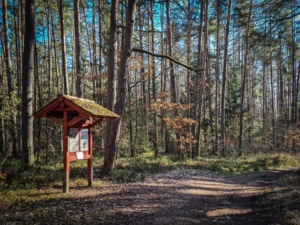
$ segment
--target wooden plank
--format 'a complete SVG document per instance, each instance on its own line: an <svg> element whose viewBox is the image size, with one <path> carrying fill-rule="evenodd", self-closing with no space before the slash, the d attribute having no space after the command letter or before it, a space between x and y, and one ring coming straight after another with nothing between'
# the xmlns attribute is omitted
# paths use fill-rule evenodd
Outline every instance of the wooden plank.
<svg viewBox="0 0 300 225"><path fill-rule="evenodd" d="M61 107L57 108L54 108L54 109L50 111L75 111L75 110L71 108L67 108L65 107L63 108Z"/></svg>
<svg viewBox="0 0 300 225"><path fill-rule="evenodd" d="M48 118L59 124L63 126L64 124L64 122L53 116L49 116L46 118Z"/></svg>
<svg viewBox="0 0 300 225"><path fill-rule="evenodd" d="M63 118L64 116L63 127L63 154L64 172L63 188L63 192L66 193L68 193L69 189L69 179L70 173L69 175L70 170L69 159L68 142L68 112L66 111L64 111Z"/></svg>
<svg viewBox="0 0 300 225"><path fill-rule="evenodd" d="M91 129L92 128L100 123L105 119L103 118L101 118L97 120L90 125Z"/></svg>
<svg viewBox="0 0 300 225"><path fill-rule="evenodd" d="M91 158L89 158L87 163L88 169L87 173L88 179L88 186L90 187L92 186L93 178L93 158L92 160L93 154L93 141L92 128L90 127L88 128L89 132L88 131L89 135L89 151L88 149L90 157ZM91 121L92 123L92 118Z"/></svg>
<svg viewBox="0 0 300 225"><path fill-rule="evenodd" d="M68 123L68 127L69 127L75 124L83 119L82 117L76 117L74 118L70 121Z"/></svg>
<svg viewBox="0 0 300 225"><path fill-rule="evenodd" d="M40 118L44 117L47 113L51 111L58 106L59 106L60 102L57 100L55 101L54 101L50 104L46 106L34 114L34 117L39 119Z"/></svg>
<svg viewBox="0 0 300 225"><path fill-rule="evenodd" d="M78 160L76 155L72 155L74 156L70 156L69 159L70 162L75 161L77 161ZM90 159L91 156L89 155L84 155L83 160L88 159Z"/></svg>

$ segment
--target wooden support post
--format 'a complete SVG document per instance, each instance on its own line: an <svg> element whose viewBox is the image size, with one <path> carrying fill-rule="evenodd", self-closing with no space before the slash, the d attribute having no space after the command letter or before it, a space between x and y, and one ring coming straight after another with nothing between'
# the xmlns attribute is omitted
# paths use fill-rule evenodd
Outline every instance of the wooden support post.
<svg viewBox="0 0 300 225"><path fill-rule="evenodd" d="M68 141L68 113L69 112L65 111L63 113L64 118L63 121L63 156L64 172L63 189L63 193L68 193L69 189L69 182L70 172L69 160Z"/></svg>
<svg viewBox="0 0 300 225"><path fill-rule="evenodd" d="M88 129L89 141L89 150L90 158L88 160L88 186L90 187L92 186L93 178L93 165L92 161L93 159L93 140L92 129L90 125ZM92 118L90 119L91 121L92 123Z"/></svg>

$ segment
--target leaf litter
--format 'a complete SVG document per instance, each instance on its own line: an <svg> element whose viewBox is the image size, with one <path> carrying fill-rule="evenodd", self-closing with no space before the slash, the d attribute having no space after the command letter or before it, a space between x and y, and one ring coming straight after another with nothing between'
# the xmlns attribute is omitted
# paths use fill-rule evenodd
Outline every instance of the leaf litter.
<svg viewBox="0 0 300 225"><path fill-rule="evenodd" d="M288 171L269 171L232 175L217 174L213 172L182 168L178 168L171 171L150 175L144 179L144 182L120 183L108 182L104 185L98 185L94 187L87 187L81 184L77 185L73 182L69 194L63 194L61 185L23 193L24 196L19 196L24 200L14 204L9 209L4 210L0 219L0 224L14 225L21 224L146 224L272 224L280 224L279 215L273 209L272 205L268 205L264 200L272 191L274 181L285 175Z"/></svg>

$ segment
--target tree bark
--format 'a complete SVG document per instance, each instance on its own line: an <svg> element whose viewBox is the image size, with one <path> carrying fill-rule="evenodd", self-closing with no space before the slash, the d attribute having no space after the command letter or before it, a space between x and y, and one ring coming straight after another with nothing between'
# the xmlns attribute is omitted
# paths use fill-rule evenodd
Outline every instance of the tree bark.
<svg viewBox="0 0 300 225"><path fill-rule="evenodd" d="M16 8L15 0L13 1L14 9L14 27L15 39L15 43L16 55L15 53L16 61L16 69L17 73L16 78L16 84L18 91L18 97L21 98L21 62L20 45L19 20L21 19L17 19L19 15L18 14L18 8Z"/></svg>
<svg viewBox="0 0 300 225"><path fill-rule="evenodd" d="M231 12L232 0L229 0L228 9L227 19L226 26L225 35L225 39L224 44L225 42L224 51L223 70L222 76L223 74L222 81L222 88L221 107L221 139L221 153L224 157L225 156L226 140L225 134L226 130L225 121L225 107L226 87L226 82L228 54L228 41L230 24L231 16Z"/></svg>
<svg viewBox="0 0 300 225"><path fill-rule="evenodd" d="M164 149L164 153L167 154L168 154L168 150L169 150L167 146L166 135L167 130L166 125L166 121L165 123L164 119L166 115L166 111L163 109L162 108L160 121L161 123L161 136L163 141L162 142L162 148ZM162 94L160 99L161 101L165 101L165 99L164 95L166 92L166 82L167 78L166 69L166 60L163 59L165 58L162 58L161 63L161 78L160 76L161 81L161 85L160 90ZM164 30L165 23L164 22L164 4L161 4L160 9L160 14L161 30ZM164 37L164 33L161 33L160 48L161 46L161 53L164 54L165 44Z"/></svg>
<svg viewBox="0 0 300 225"><path fill-rule="evenodd" d="M155 85L156 79L155 80L156 70L156 65L154 56L152 56L150 60L151 64L151 69L152 87L152 101L155 102L156 102L156 83ZM157 118L157 114L154 110L153 115L153 126L154 132L153 143L154 147L155 157L158 157L159 152L158 143L158 137ZM154 2L151 1L150 3L151 29L153 31L151 37L151 46L152 50L150 51L154 52L155 45L154 34L155 29L154 26Z"/></svg>
<svg viewBox="0 0 300 225"><path fill-rule="evenodd" d="M116 104L114 108L114 112L121 116L122 116L125 108L126 92L127 66L129 57L130 57L132 46L132 37L134 29L135 17L136 4L136 0L129 0L126 13L126 26L124 39L119 68L118 75L118 91L117 100ZM104 164L103 168L104 172L108 172L112 171L115 167L116 160L117 146L121 124L122 118L120 118L110 122L111 126L107 126L105 149L105 153ZM116 23L114 23L117 15L117 5L113 4L119 1L112 1L112 23L113 21L112 27L115 27ZM112 46L114 44L111 42Z"/></svg>
<svg viewBox="0 0 300 225"><path fill-rule="evenodd" d="M99 0L98 3L98 14L99 32L99 74L103 73L102 72L102 23L101 6L101 0ZM99 102L102 106L103 102L102 85L102 76L100 76L99 83L99 90L98 94Z"/></svg>
<svg viewBox="0 0 300 225"><path fill-rule="evenodd" d="M0 153L6 154L5 143L5 131L4 118L1 118L0 138ZM3 100L4 92L3 79L2 62L2 56L0 59L0 113L2 113L3 109ZM1 32L0 34L1 36Z"/></svg>
<svg viewBox="0 0 300 225"><path fill-rule="evenodd" d="M191 0L188 0L187 5L188 3L188 7L187 30L187 38L186 42L187 48L187 66L190 66L191 45L191 10L190 8L191 4ZM189 120L191 117L191 107L190 109L191 104L190 99L190 76L190 71L191 70L187 69L186 86L186 96L188 108L187 117ZM188 124L187 131L189 137L188 150L187 150L189 155L191 156L192 154L192 139L191 126L192 125Z"/></svg>
<svg viewBox="0 0 300 225"><path fill-rule="evenodd" d="M205 23L204 44L202 53L202 55L200 50L200 59L202 58L202 60L200 60L202 70L200 72L200 80L199 101L199 110L197 131L196 136L197 142L197 146L196 153L198 157L200 157L201 151L201 136L202 116L203 98L204 96L206 83L205 78L205 73L208 77L207 70L208 72L207 57L207 52L208 32L208 1L206 0L202 2L202 9L200 10L205 10L204 14L205 22ZM204 114L205 112L205 108L203 108ZM202 28L201 31L202 33Z"/></svg>
<svg viewBox="0 0 300 225"><path fill-rule="evenodd" d="M109 47L108 65L108 69L107 74L108 74L107 85L107 96L106 101L107 99L106 106L108 110L114 111L114 107L116 102L116 89L117 63L117 49L118 41L117 43L118 38L117 29L117 18L118 12L119 0L112 0L111 6L110 23ZM112 128L114 121L108 120L106 123L105 141L104 164L103 168L105 172L109 172L113 170L115 166L116 152L117 144L117 140L112 138L113 132Z"/></svg>
<svg viewBox="0 0 300 225"><path fill-rule="evenodd" d="M81 49L80 42L81 44L80 27L81 24L80 19L80 14L79 10L80 10L79 4L80 0L74 0L74 20L75 40L75 74L76 80L75 78L76 88L76 96L82 98L82 91L81 72Z"/></svg>
<svg viewBox="0 0 300 225"><path fill-rule="evenodd" d="M204 7L203 0L200 1L201 4L200 13L200 22L198 30L198 35L197 64L196 78L195 87L195 93L194 102L195 102L193 110L193 118L196 122L197 121L198 111L200 115L201 108L200 105L202 105L202 99L200 99L200 91L202 87L202 81L201 74L202 68L201 63L202 63L201 59L202 53L202 39L203 19L203 15ZM199 131L201 124L196 125L192 125L192 132L194 137L196 137L197 143L197 145L192 147L192 156L193 158L198 157L200 156L200 152L198 150L201 143L198 142L202 139L200 139L200 133ZM199 116L198 119L200 118Z"/></svg>
<svg viewBox="0 0 300 225"><path fill-rule="evenodd" d="M168 0L166 0L166 4L167 30L167 43L169 56L173 57L172 56L173 54L172 47L172 34L171 29L170 10L170 1ZM177 103L177 93L175 77L174 70L173 61L170 60L170 82L171 102L173 103ZM180 133L175 131L176 136L176 140L178 159L181 160L183 159L183 152L181 144L181 137ZM174 116L175 118L178 117L178 110L176 109L174 109Z"/></svg>
<svg viewBox="0 0 300 225"><path fill-rule="evenodd" d="M292 93L291 112L291 118L292 126L295 127L297 126L297 117L298 112L297 108L297 94L298 96L297 87L297 82L296 65L295 54L296 49L295 40L296 37L295 36L296 32L295 31L296 21L295 23L295 18L294 16L291 20L291 45L291 58L292 86ZM295 1L290 1L293 14L295 14Z"/></svg>
<svg viewBox="0 0 300 225"><path fill-rule="evenodd" d="M25 165L28 165L34 163L33 135L33 114L32 116L33 99L32 86L34 74L34 60L35 56L34 52L35 46L35 0L26 0L25 5L25 24L24 45L23 62L22 85L22 140L23 160Z"/></svg>
<svg viewBox="0 0 300 225"><path fill-rule="evenodd" d="M61 37L61 41L62 49L61 47L62 53L62 67L63 85L64 83L63 88L64 94L69 94L69 89L67 72L66 61L66 46L65 39L64 22L64 7L63 0L59 0L59 11L60 21L60 25L61 31L60 29Z"/></svg>
<svg viewBox="0 0 300 225"><path fill-rule="evenodd" d="M238 155L240 156L242 155L242 151L243 131L243 127L244 107L244 103L245 89L246 81L248 74L248 58L249 42L250 26L252 11L252 0L251 0L250 5L250 7L248 15L247 26L245 34L245 41L246 45L245 46L244 61L242 79L241 99L240 112L240 117L239 126L240 124L239 133L239 138Z"/></svg>
<svg viewBox="0 0 300 225"><path fill-rule="evenodd" d="M136 152L135 150L135 146L133 138L133 127L132 122L133 118L133 114L131 106L132 104L130 81L130 76L128 76L127 88L128 90L128 121L129 131L130 149L130 155L131 157L135 157Z"/></svg>
<svg viewBox="0 0 300 225"><path fill-rule="evenodd" d="M142 106L141 113L144 115L142 119L143 123L143 124L146 128L146 132L147 138L148 141L149 127L149 122L147 114L147 103L146 84L146 76L145 69L144 58L143 54L140 54L140 74L142 82L142 87L141 91L143 107ZM139 26L140 30L139 35L139 45L140 50L143 50L143 37L142 33L143 27L143 23L141 15L141 7L139 7L138 14L140 19L139 22Z"/></svg>
<svg viewBox="0 0 300 225"><path fill-rule="evenodd" d="M219 142L218 134L219 114L219 104L218 106L219 100L219 76L220 70L219 65L220 49L219 47L220 43L219 39L220 23L220 0L217 0L217 11L216 38L216 64L215 71L216 75L215 88L215 144L213 154L215 154L218 152L219 146L218 142Z"/></svg>
<svg viewBox="0 0 300 225"><path fill-rule="evenodd" d="M98 74L97 57L97 50L96 33L96 5L94 1L93 0L92 25L92 71L91 69L92 76L96 76ZM97 99L96 88L97 80L95 79L92 80L93 88L93 100L98 103Z"/></svg>
<svg viewBox="0 0 300 225"><path fill-rule="evenodd" d="M57 94L60 93L61 93L60 87L59 76L59 68L60 68L59 66L57 54L58 51L56 43L55 32L53 21L54 20L53 17L53 13L51 13L52 29L51 28L52 34L52 38L54 50L54 58L55 58L54 62L55 62L54 66L56 69L55 68L56 76L56 80L55 78L56 83L55 83L54 87L56 87L56 89L52 91Z"/></svg>
<svg viewBox="0 0 300 225"><path fill-rule="evenodd" d="M6 66L7 84L8 90L8 94L12 101L14 89L12 69L11 66L11 57L9 43L8 25L7 16L7 1L3 0L2 10L3 14L4 35L4 51L5 55L4 59ZM12 140L13 152L13 157L17 158L20 157L20 154L18 146L19 140L18 136L17 129L16 115L12 111L11 114L11 127L10 131Z"/></svg>
<svg viewBox="0 0 300 225"><path fill-rule="evenodd" d="M48 36L48 101L52 100L51 99L52 93L52 79L53 81L52 74L52 46L51 29L51 17L52 11L51 4L51 0L47 0L47 26L48 32L47 30Z"/></svg>

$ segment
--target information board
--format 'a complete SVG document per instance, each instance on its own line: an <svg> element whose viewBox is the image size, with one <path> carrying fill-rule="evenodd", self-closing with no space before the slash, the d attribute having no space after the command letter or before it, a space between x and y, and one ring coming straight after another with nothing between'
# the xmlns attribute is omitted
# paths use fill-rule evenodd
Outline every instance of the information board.
<svg viewBox="0 0 300 225"><path fill-rule="evenodd" d="M79 128L70 128L69 133L70 137L69 138L69 151L71 152L75 152L79 151Z"/></svg>
<svg viewBox="0 0 300 225"><path fill-rule="evenodd" d="M87 151L89 148L89 140L88 129L81 129L80 138L80 147L81 151Z"/></svg>

